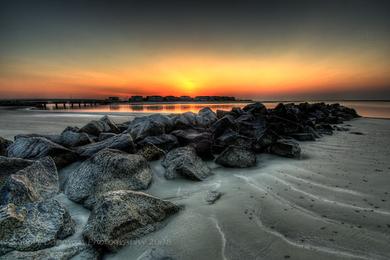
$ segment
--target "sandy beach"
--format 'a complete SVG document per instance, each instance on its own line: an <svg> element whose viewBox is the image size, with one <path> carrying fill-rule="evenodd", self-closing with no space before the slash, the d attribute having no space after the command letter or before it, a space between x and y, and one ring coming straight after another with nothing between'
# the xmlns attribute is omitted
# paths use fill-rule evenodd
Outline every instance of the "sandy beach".
<svg viewBox="0 0 390 260"><path fill-rule="evenodd" d="M152 186L145 192L173 202L185 208L169 219L161 229L131 243L117 252L105 255L104 259L159 259L159 257L170 257L174 259L354 259L390 259L390 186L390 120L380 119L360 118L344 123L352 132L337 132L332 136L325 136L316 141L300 142L302 154L300 159L286 159L267 154L257 155L258 162L256 167L244 169L228 169L209 162L214 175L202 182L194 182L183 179L165 180L160 160L151 163L154 175ZM15 134L30 133L48 134L61 132L67 125L81 126L93 119L101 117L101 115L56 113L44 113L32 111L10 111L0 110L0 135L11 140ZM65 241L72 242L81 240L81 230L88 218L89 211L67 199L65 195L61 194L57 198L68 206L72 217L76 220L78 232ZM212 205L206 204L205 197L208 190L217 190L224 195ZM130 120L136 115L113 115L112 120L118 123ZM70 165L59 172L62 181L76 165ZM364 133L356 136L353 131Z"/></svg>

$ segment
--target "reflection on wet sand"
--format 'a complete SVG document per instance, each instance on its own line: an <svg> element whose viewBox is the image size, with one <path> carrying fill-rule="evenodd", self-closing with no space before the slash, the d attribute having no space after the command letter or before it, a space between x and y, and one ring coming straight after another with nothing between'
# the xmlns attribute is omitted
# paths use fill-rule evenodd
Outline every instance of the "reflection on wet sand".
<svg viewBox="0 0 390 260"><path fill-rule="evenodd" d="M176 113L193 112L197 112L205 107L210 107L213 111L220 110L229 110L235 107L244 107L248 103L229 103L219 104L197 103L193 103L183 104L178 103L174 104L120 104L102 105L94 107L84 107L82 108L66 106L56 110L55 106L48 106L48 110L62 111L73 112L141 112L164 113Z"/></svg>

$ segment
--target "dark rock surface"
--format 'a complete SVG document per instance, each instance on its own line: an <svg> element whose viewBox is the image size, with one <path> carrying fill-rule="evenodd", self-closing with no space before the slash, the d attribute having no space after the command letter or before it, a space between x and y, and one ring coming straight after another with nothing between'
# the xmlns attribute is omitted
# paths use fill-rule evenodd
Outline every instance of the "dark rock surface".
<svg viewBox="0 0 390 260"><path fill-rule="evenodd" d="M74 161L78 158L77 154L73 151L49 140L43 137L20 137L16 139L14 143L8 147L7 151L9 157L14 157L26 159L38 159L43 157L48 156L52 157L58 167L62 167Z"/></svg>
<svg viewBox="0 0 390 260"><path fill-rule="evenodd" d="M192 112L188 112L178 115L173 118L173 122L176 130L177 129L197 128L199 129L208 127L216 121L217 121L217 116L210 108L206 107L197 112L199 113L197 114Z"/></svg>
<svg viewBox="0 0 390 260"><path fill-rule="evenodd" d="M145 144L141 149L137 151L137 155L138 154L142 156L148 161L152 161L157 160L161 158L165 155L165 151L152 144Z"/></svg>
<svg viewBox="0 0 390 260"><path fill-rule="evenodd" d="M66 147L73 147L85 145L93 142L93 141L87 133L80 132L79 133L77 128L75 128L67 127L61 134L60 139L60 144L61 144Z"/></svg>
<svg viewBox="0 0 390 260"><path fill-rule="evenodd" d="M99 196L86 225L83 231L83 237L87 242L96 247L112 250L126 245L129 239L138 238L155 230L161 226L162 221L179 211L179 207L170 202L153 197L144 193L124 190L105 193L100 198Z"/></svg>
<svg viewBox="0 0 390 260"><path fill-rule="evenodd" d="M98 141L102 141L109 138L116 136L116 134L114 133L100 133L98 137Z"/></svg>
<svg viewBox="0 0 390 260"><path fill-rule="evenodd" d="M34 251L50 247L55 245L57 239L63 239L74 233L75 224L68 212L57 200L47 200L40 202L27 204L23 206L16 207L14 204L9 204L0 208L0 256L13 250L24 251Z"/></svg>
<svg viewBox="0 0 390 260"><path fill-rule="evenodd" d="M79 155L83 157L89 157L106 148L115 149L130 153L134 153L136 150L133 141L132 137L128 134L119 134L101 141L78 147L76 150Z"/></svg>
<svg viewBox="0 0 390 260"><path fill-rule="evenodd" d="M0 156L6 156L7 154L7 149L13 142L9 140L5 139L1 137L0 138Z"/></svg>
<svg viewBox="0 0 390 260"><path fill-rule="evenodd" d="M0 190L1 197L0 198L0 205L4 205L10 203L17 205L22 205L27 203L39 201L50 198L59 191L58 173L54 161L49 157L42 158L37 161L33 161L20 159L0 157L0 169L5 168L9 170L1 173Z"/></svg>
<svg viewBox="0 0 390 260"><path fill-rule="evenodd" d="M65 185L65 193L70 200L81 203L88 207L93 203L95 198L98 194L110 191L126 189L137 190L146 189L152 181L152 172L145 158L139 155L133 154L127 154L117 150L105 149L95 155L82 163L79 167L70 174Z"/></svg>
<svg viewBox="0 0 390 260"><path fill-rule="evenodd" d="M142 117L136 117L129 125L126 131L132 136L135 141L141 140L148 136L153 136L168 133L173 129L173 123L171 118L167 116L159 114L153 114L153 115Z"/></svg>
<svg viewBox="0 0 390 260"><path fill-rule="evenodd" d="M178 146L179 143L175 135L169 134L163 134L161 135L153 136L149 136L138 142L137 141L137 145L141 147L146 145L147 144L152 144L161 149L165 151L168 151Z"/></svg>
<svg viewBox="0 0 390 260"><path fill-rule="evenodd" d="M299 144L293 141L289 140L278 140L270 146L270 152L272 153L280 156L292 158L296 158L300 156L301 150Z"/></svg>
<svg viewBox="0 0 390 260"><path fill-rule="evenodd" d="M252 150L241 147L235 146L230 146L224 150L216 159L215 162L226 167L242 168L251 167L256 165L256 156L254 152Z"/></svg>
<svg viewBox="0 0 390 260"><path fill-rule="evenodd" d="M35 161L31 160L16 158L12 158L1 156L0 157L0 186L4 184L5 179L10 175L15 173L20 170L34 163L34 162Z"/></svg>
<svg viewBox="0 0 390 260"><path fill-rule="evenodd" d="M192 129L188 129L184 130L176 130L170 133L175 136L176 136L179 141L180 145L183 146L190 145L194 147L198 155L199 156L203 159L213 159L212 149L213 143L213 136L211 132L207 131L203 132Z"/></svg>
<svg viewBox="0 0 390 260"><path fill-rule="evenodd" d="M199 181L203 180L212 174L210 169L208 167L196 153L195 149L191 146L187 146L174 149L167 153L165 157L162 162L162 164L165 168L165 177L168 179L173 179L180 175L186 178Z"/></svg>
<svg viewBox="0 0 390 260"><path fill-rule="evenodd" d="M260 102L256 102L256 103L249 104L244 107L243 110L247 112L249 112L254 115L263 116L267 114L267 110L265 106L261 103Z"/></svg>
<svg viewBox="0 0 390 260"><path fill-rule="evenodd" d="M95 136L99 136L100 133L107 132L119 133L120 131L118 127L110 120L108 116L104 116L99 120L94 120L90 122L81 128L79 131L91 135Z"/></svg>
<svg viewBox="0 0 390 260"><path fill-rule="evenodd" d="M15 136L14 135L14 140L16 140L20 138L40 137L42 137L55 143L60 144L61 144L61 136L57 134L37 134L31 133L33 134L19 134Z"/></svg>

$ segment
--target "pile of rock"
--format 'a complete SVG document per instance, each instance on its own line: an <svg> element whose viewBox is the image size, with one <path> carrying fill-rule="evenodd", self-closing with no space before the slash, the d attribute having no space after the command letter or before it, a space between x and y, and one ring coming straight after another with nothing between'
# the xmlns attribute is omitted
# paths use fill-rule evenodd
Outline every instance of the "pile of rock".
<svg viewBox="0 0 390 260"><path fill-rule="evenodd" d="M256 166L256 153L271 153L281 156L295 158L300 156L301 150L297 141L312 141L324 134L332 134L336 124L358 117L355 110L336 104L328 105L323 103L279 104L275 109L267 109L262 103L254 103L241 108L234 108L230 111L214 111L205 107L197 113L188 112L183 114L163 115L157 114L137 118L130 122L115 124L107 116L90 122L82 128L68 127L59 135L41 135L33 134L16 136L14 142L0 138L0 254L10 258L21 258L26 257L69 258L75 256L96 258L100 255L94 248L113 250L124 245L131 239L137 238L162 226L165 219L179 211L179 206L141 192L151 185L153 177L148 161L162 159L166 179L185 178L192 180L202 181L212 174L205 160L215 160L217 164L227 167L249 167ZM74 233L74 223L66 208L53 198L59 191L57 168L65 166L76 161L83 161L67 178L64 188L65 196L91 210L91 214L83 232L84 242L59 247L56 242ZM206 201L211 205L222 195L215 191L208 195Z"/></svg>

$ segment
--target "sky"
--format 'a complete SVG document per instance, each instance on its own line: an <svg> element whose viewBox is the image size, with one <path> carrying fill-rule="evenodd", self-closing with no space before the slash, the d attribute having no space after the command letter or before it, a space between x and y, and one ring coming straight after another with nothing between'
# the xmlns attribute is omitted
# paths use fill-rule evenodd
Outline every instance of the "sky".
<svg viewBox="0 0 390 260"><path fill-rule="evenodd" d="M224 95L261 100L319 99L390 99L390 2L373 0L331 1L227 1L98 1L16 0L8 1L0 0L0 99L17 98L105 98L112 95L126 98L133 95Z"/></svg>

